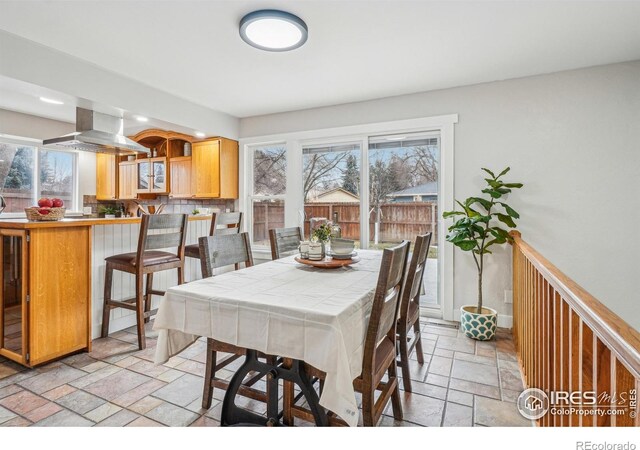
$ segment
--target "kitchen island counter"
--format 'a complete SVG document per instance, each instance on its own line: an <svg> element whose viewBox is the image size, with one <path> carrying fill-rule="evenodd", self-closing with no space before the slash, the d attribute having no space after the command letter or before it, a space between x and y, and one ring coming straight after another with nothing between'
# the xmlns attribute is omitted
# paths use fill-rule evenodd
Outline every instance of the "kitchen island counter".
<svg viewBox="0 0 640 450"><path fill-rule="evenodd" d="M0 253L3 265L0 277L0 354L26 366L33 367L78 351L90 351L92 339L99 337L101 326L104 294L105 258L117 254L135 252L137 248L141 218L91 218L79 217L52 221L29 221L25 219L0 219ZM198 237L208 235L212 216L189 216L186 239L186 244L197 244ZM131 298L135 290L133 275L117 271L113 279L113 300ZM135 312L119 308L111 311L110 333L135 325ZM165 271L154 275L154 289L163 291L178 284L175 271ZM199 259L185 258L185 281L190 281L201 277ZM154 294L152 301L156 305L162 298Z"/></svg>
<svg viewBox="0 0 640 450"><path fill-rule="evenodd" d="M130 224L140 223L142 219L138 217L122 218L116 218L112 219L108 218L80 217L69 217L54 221L30 221L26 219L18 218L9 218L5 219L0 216L0 228L17 229L55 228L66 227L77 227L103 225ZM211 220L211 215L198 215L196 216L190 215L188 221Z"/></svg>

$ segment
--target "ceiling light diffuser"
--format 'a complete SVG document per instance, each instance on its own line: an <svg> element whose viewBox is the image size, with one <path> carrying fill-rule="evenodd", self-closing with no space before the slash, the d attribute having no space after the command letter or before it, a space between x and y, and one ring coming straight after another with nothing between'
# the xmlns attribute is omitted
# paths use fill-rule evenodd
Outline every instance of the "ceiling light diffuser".
<svg viewBox="0 0 640 450"><path fill-rule="evenodd" d="M201 138L205 137L205 133L201 132L195 132L195 136Z"/></svg>
<svg viewBox="0 0 640 450"><path fill-rule="evenodd" d="M243 17L240 23L240 35L243 40L250 45L256 48L267 51L280 52L289 51L298 48L304 44L308 37L308 29L304 21L295 15L279 10L260 10L248 14Z"/></svg>
<svg viewBox="0 0 640 450"><path fill-rule="evenodd" d="M57 100L44 97L39 97L39 99L43 102L56 105L63 105L64 103L64 102Z"/></svg>

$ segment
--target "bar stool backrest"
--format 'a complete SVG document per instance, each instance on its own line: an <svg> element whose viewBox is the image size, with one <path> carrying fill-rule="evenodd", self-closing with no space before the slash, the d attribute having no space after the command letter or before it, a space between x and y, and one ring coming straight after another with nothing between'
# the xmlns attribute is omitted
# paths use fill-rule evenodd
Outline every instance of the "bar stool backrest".
<svg viewBox="0 0 640 450"><path fill-rule="evenodd" d="M182 260L184 260L184 250L188 217L186 214L170 214L148 215L144 214L142 217L137 253L138 267L141 267L140 263L144 252L158 249L177 248L176 255Z"/></svg>
<svg viewBox="0 0 640 450"><path fill-rule="evenodd" d="M236 234L240 232L242 225L243 212L230 212L228 213L213 213L212 216L211 226L209 236L218 235Z"/></svg>

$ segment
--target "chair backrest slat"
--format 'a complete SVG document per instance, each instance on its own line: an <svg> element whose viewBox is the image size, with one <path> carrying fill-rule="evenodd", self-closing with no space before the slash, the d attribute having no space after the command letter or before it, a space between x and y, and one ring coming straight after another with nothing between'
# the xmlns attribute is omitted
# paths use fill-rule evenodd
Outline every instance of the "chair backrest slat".
<svg viewBox="0 0 640 450"><path fill-rule="evenodd" d="M215 234L236 234L241 231L243 214L242 212L230 212L228 213L213 213L209 236L213 236Z"/></svg>
<svg viewBox="0 0 640 450"><path fill-rule="evenodd" d="M289 228L282 228L270 229L269 233L272 256L273 260L279 259L285 253L297 250L301 240L302 240L302 231L300 227L291 227Z"/></svg>
<svg viewBox="0 0 640 450"><path fill-rule="evenodd" d="M151 250L169 248L179 247L182 240L182 232L170 232L172 233L152 234L147 235L146 239L145 250Z"/></svg>
<svg viewBox="0 0 640 450"><path fill-rule="evenodd" d="M228 235L215 234L214 236L199 237L199 245L200 257L203 277L206 278L213 276L214 269L236 264L244 263L247 268L253 265L251 250L248 233L245 232Z"/></svg>
<svg viewBox="0 0 640 450"><path fill-rule="evenodd" d="M420 288L423 282L424 272L426 268L426 262L432 236L430 232L423 235L417 235L412 256L409 266L400 306L400 319L405 320L408 314L410 302L414 302L419 306L420 294Z"/></svg>
<svg viewBox="0 0 640 450"><path fill-rule="evenodd" d="M184 259L184 250L188 220L187 214L162 214L152 215L144 214L142 218L139 237L137 253L138 267L140 267L144 252L151 250L177 248L176 254L180 259Z"/></svg>
<svg viewBox="0 0 640 450"><path fill-rule="evenodd" d="M395 347L395 338L398 309L404 283L410 242L405 240L399 245L383 250L383 256L369 321L368 325L364 351L363 372L363 377L372 376L377 349L383 340L388 339Z"/></svg>

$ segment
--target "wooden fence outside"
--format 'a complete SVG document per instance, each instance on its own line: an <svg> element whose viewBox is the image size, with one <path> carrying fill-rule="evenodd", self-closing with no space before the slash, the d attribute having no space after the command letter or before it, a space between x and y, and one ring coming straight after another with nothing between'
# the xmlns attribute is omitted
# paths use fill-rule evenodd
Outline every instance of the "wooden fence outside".
<svg viewBox="0 0 640 450"><path fill-rule="evenodd" d="M389 203L382 206L382 219L380 225L379 243L398 242L404 239L414 240L416 235L428 232L433 232L432 245L437 245L437 221L438 215L437 202L408 202L404 203ZM338 219L344 238L358 240L360 236L360 205L356 203L306 203L305 208L304 234L307 238L310 233L310 218L324 218L331 220L334 212L338 212ZM265 202L254 203L253 218L253 227L254 241L268 240L268 229L273 228L283 227L284 205L280 202L269 203ZM369 229L370 237L373 241L375 227L375 214L371 213L369 220Z"/></svg>

